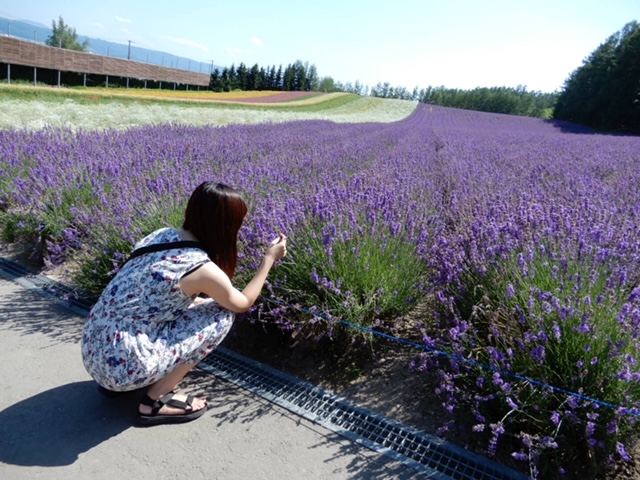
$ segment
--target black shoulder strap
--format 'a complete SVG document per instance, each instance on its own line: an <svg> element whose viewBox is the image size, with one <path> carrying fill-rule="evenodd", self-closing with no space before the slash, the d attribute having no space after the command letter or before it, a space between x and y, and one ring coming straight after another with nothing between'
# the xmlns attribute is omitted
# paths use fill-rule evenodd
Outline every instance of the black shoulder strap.
<svg viewBox="0 0 640 480"><path fill-rule="evenodd" d="M186 241L180 241L164 243L153 244L138 248L133 251L128 258L125 263L126 263L136 257L146 254L159 251L182 248L199 248L204 250L202 246L199 242L195 241Z"/></svg>

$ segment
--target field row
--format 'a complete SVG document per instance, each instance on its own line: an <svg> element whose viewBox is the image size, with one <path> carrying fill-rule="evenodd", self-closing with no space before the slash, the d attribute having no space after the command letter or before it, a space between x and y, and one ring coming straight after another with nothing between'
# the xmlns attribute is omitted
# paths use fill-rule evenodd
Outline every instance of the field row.
<svg viewBox="0 0 640 480"><path fill-rule="evenodd" d="M305 120L328 120L339 123L382 122L394 122L404 119L415 110L417 103L399 100L386 100L341 94L330 94L303 98L295 101L279 103L246 103L235 101L218 102L180 101L176 98L169 102L129 95L103 97L87 93L75 94L68 98L46 91L42 98L30 92L26 98L5 87L0 87L0 128L36 130L53 127L75 130L98 130L108 128L123 129L146 125L179 124L200 126L211 125L277 123Z"/></svg>

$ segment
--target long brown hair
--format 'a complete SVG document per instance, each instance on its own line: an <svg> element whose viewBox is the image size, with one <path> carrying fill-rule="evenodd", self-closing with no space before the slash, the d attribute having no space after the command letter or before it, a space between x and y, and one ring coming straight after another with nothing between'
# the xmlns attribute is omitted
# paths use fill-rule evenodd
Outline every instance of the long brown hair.
<svg viewBox="0 0 640 480"><path fill-rule="evenodd" d="M183 229L190 231L203 246L212 261L218 265L227 275L231 280L235 272L237 260L237 241L238 233L247 212L247 205L239 193L233 188L223 184L207 181L199 185L191 195L186 208L183 225Z"/></svg>

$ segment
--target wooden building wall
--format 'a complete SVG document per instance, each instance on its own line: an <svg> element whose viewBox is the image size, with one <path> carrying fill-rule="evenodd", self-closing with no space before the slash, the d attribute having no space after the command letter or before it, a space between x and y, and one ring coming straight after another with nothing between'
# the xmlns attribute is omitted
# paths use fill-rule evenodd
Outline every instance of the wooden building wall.
<svg viewBox="0 0 640 480"><path fill-rule="evenodd" d="M205 74L144 63L131 60L114 58L82 52L52 47L7 36L0 36L0 63L12 64L63 71L131 78L161 82L166 82L197 86L209 86L210 74Z"/></svg>

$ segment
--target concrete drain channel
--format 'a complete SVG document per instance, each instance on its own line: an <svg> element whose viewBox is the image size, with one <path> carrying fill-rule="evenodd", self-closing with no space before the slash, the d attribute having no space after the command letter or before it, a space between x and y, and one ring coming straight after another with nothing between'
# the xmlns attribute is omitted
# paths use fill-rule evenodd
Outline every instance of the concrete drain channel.
<svg viewBox="0 0 640 480"><path fill-rule="evenodd" d="M310 421L357 443L394 459L433 479L449 480L526 480L525 475L424 432L420 431L350 402L334 394L275 369L221 347L198 365L200 369L239 386ZM90 299L64 285L42 276L32 274L14 262L0 257L0 272L7 278L27 288L39 290L82 316L86 316L92 304Z"/></svg>
<svg viewBox="0 0 640 480"><path fill-rule="evenodd" d="M525 476L440 439L392 420L377 413L351 403L344 399L313 385L223 348L219 348L205 359L198 367L240 386L270 401L313 422L369 448L395 459L435 479L478 480L525 480Z"/></svg>

